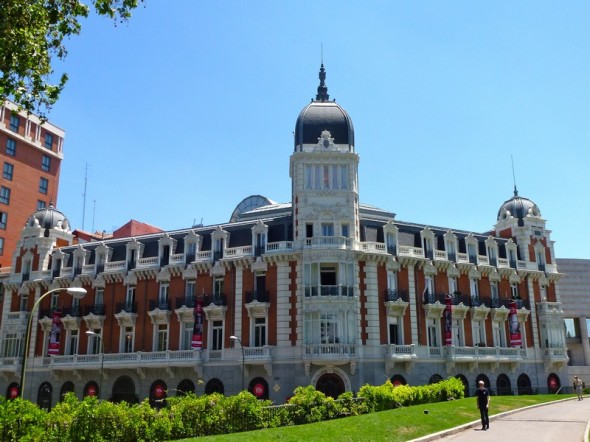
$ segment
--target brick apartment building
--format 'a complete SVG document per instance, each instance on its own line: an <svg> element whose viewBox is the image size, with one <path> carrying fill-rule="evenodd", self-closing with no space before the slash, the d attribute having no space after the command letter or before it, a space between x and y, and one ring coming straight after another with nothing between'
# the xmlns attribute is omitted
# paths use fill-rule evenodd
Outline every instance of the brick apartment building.
<svg viewBox="0 0 590 442"><path fill-rule="evenodd" d="M0 267L4 268L12 266L13 251L26 221L35 210L47 207L52 203L57 204L60 168L63 157L63 150L64 131L48 121L44 123L35 115L18 112L17 106L6 100L0 108L0 159L3 171L0 183Z"/></svg>

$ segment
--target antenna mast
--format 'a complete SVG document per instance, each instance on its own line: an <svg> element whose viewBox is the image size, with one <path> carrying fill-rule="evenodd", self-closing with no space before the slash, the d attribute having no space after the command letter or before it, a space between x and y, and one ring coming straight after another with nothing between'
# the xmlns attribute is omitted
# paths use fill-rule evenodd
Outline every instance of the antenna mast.
<svg viewBox="0 0 590 442"><path fill-rule="evenodd" d="M518 194L515 177L515 173L513 157L511 153L512 172L513 176L514 190L514 196L517 196Z"/></svg>
<svg viewBox="0 0 590 442"><path fill-rule="evenodd" d="M84 182L83 201L83 205L82 224L82 230L84 230L85 222L85 217L86 201L87 183L87 179L88 163L86 163L85 166L85 177Z"/></svg>

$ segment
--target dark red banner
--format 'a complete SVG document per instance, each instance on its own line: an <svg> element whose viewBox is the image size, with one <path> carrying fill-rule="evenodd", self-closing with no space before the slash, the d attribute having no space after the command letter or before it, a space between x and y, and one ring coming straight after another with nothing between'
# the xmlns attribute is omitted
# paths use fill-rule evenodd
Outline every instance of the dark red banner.
<svg viewBox="0 0 590 442"><path fill-rule="evenodd" d="M202 340L203 318L203 304L202 300L196 300L194 310L194 322L193 335L191 344L191 348L196 349L202 349Z"/></svg>
<svg viewBox="0 0 590 442"><path fill-rule="evenodd" d="M57 310L53 311L52 324L49 343L48 348L48 355L58 355L60 351L60 346L61 324L61 311Z"/></svg>
<svg viewBox="0 0 590 442"><path fill-rule="evenodd" d="M452 298L450 295L446 295L445 302L446 304L444 312L445 326L445 346L452 346Z"/></svg>
<svg viewBox="0 0 590 442"><path fill-rule="evenodd" d="M517 307L516 302L512 301L510 304L509 318L509 322L510 342L511 347L521 347L522 343L520 328L518 320L517 311Z"/></svg>

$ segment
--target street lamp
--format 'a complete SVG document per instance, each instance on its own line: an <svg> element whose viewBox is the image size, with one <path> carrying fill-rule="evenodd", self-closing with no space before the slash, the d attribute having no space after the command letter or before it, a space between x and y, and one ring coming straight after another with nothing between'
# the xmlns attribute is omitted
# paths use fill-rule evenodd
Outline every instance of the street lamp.
<svg viewBox="0 0 590 442"><path fill-rule="evenodd" d="M234 348L235 346L235 341L236 341L240 344L241 348L242 356L242 391L244 390L244 386L245 368L245 357L244 348L241 341L238 337L232 335L229 339L234 343Z"/></svg>
<svg viewBox="0 0 590 442"><path fill-rule="evenodd" d="M104 342L101 336L93 331L89 330L85 332L88 336L92 336L93 338L97 338L100 340L101 348L101 352L100 350L101 356L100 375L99 380L99 392L98 399L100 400L102 396L102 384L103 378L104 356Z"/></svg>
<svg viewBox="0 0 590 442"><path fill-rule="evenodd" d="M39 298L35 303L30 313L25 340L25 350L22 357L21 376L20 397L24 399L24 392L26 368L26 364L30 345L30 340L34 311L45 297L55 292L64 290L64 288L57 288L48 291L39 297ZM76 299L82 299L87 293L86 289L79 287L70 287L66 289L68 293Z"/></svg>

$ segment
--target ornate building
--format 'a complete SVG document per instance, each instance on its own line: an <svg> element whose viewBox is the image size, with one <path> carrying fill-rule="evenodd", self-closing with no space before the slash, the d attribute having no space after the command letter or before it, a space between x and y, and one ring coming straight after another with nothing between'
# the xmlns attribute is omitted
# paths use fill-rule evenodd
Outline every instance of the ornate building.
<svg viewBox="0 0 590 442"><path fill-rule="evenodd" d="M7 395L18 394L27 323L34 302L50 290L62 288L41 301L33 314L34 323L26 368L25 396L45 406L55 403L66 390L81 395L96 394L105 399L135 401L148 397L155 403L183 391L236 393L244 386L259 397L283 403L297 385L312 385L332 396L390 379L395 383L424 384L454 375L463 381L469 394L481 378L499 394L554 390L567 382L567 356L553 245L538 206L516 193L500 206L493 232L476 233L399 221L394 213L359 203L358 164L352 120L344 109L329 98L323 65L316 97L300 113L296 123L294 149L290 158L292 202L280 204L261 196L249 196L237 206L228 223L77 244L66 217L53 207L35 212L22 232L11 273L2 280L5 289L1 335L0 390ZM67 287L82 287L89 293L80 301L65 294ZM61 334L51 330L55 311L61 311Z"/></svg>

